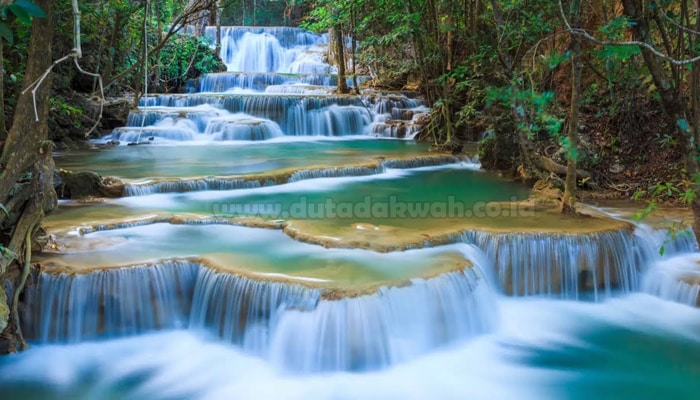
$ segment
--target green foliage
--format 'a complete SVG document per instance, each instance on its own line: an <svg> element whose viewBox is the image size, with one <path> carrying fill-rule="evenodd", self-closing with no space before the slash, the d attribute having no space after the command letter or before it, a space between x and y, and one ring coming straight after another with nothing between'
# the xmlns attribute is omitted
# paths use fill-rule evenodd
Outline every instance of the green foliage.
<svg viewBox="0 0 700 400"><path fill-rule="evenodd" d="M173 87L182 86L189 79L195 78L207 73L219 71L222 65L220 61L208 43L202 38L198 38L187 35L177 35L165 45L160 53L157 62L161 70L161 80L166 82L169 87Z"/></svg>
<svg viewBox="0 0 700 400"><path fill-rule="evenodd" d="M32 18L37 17L42 18L46 17L45 12L31 0L15 0L0 8L0 40L5 39L8 43L12 44L14 40L14 36L12 30L6 21L12 16L23 23L27 24L31 23Z"/></svg>
<svg viewBox="0 0 700 400"><path fill-rule="evenodd" d="M84 112L81 108L76 107L70 104L66 99L61 96L54 96L49 99L50 109L52 118L59 118L68 121L72 121L73 127L80 128L82 124L82 119Z"/></svg>
<svg viewBox="0 0 700 400"><path fill-rule="evenodd" d="M608 41L620 41L624 40L629 28L636 24L627 17L623 15L624 16L618 16L611 20L606 24L602 26L598 29ZM635 48L639 50L637 46L606 46L604 47L618 48L622 47Z"/></svg>

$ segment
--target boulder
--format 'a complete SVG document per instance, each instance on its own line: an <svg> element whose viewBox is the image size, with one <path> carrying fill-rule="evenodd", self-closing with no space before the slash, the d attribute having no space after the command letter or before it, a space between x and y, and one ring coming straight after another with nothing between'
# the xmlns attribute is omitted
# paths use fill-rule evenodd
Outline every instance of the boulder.
<svg viewBox="0 0 700 400"><path fill-rule="evenodd" d="M123 196L124 190L124 185L122 181L112 177L102 178L99 174L89 171L74 172L67 170L61 169L56 172L54 180L57 183L55 188L59 198L66 199L82 199L90 197L119 197Z"/></svg>

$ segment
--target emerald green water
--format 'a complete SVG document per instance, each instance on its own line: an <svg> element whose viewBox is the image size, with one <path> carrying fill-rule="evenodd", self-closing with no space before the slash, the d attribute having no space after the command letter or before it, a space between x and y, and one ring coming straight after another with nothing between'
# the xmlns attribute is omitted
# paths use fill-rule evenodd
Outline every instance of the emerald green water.
<svg viewBox="0 0 700 400"><path fill-rule="evenodd" d="M428 144L409 141L389 140L312 140L251 142L244 144L185 144L169 146L155 145L125 146L116 146L98 150L87 150L55 154L56 167L77 171L93 171L105 176L114 176L126 179L135 179L151 177L169 177L220 176L259 173L279 169L320 165L343 165L374 161L374 157L402 157L427 154Z"/></svg>
<svg viewBox="0 0 700 400"><path fill-rule="evenodd" d="M407 254L395 253L384 254L363 250L327 249L293 240L278 230L257 229L225 225L175 225L160 223L149 225L91 233L81 237L63 241L62 253L45 255L35 260L43 262L57 262L74 270L88 270L96 268L133 264L172 258L205 257L223 270L230 269L255 273L280 274L345 284L357 284L422 276L437 270L467 264L458 246L447 246L436 249L414 250Z"/></svg>
<svg viewBox="0 0 700 400"><path fill-rule="evenodd" d="M401 220L461 217L467 218L476 205L484 205L489 202L519 200L527 198L529 191L525 186L505 181L491 175L455 165L443 167L434 167L405 171L393 171L385 174L363 177L311 179L290 184L251 189L160 194L125 198L85 207L66 207L51 217L51 221L76 221L108 219L117 216L139 215L158 212L232 216L259 216L271 219L340 219L352 221L373 223L384 220Z"/></svg>

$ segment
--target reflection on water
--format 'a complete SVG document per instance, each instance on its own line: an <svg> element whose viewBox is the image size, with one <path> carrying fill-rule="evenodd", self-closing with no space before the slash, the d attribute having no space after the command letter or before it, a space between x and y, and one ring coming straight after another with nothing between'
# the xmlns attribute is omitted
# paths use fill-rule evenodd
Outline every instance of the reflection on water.
<svg viewBox="0 0 700 400"><path fill-rule="evenodd" d="M252 399L637 399L697 399L700 390L700 310L639 294L599 304L563 302L544 300L499 300L502 325L497 332L435 352L423 357L382 371L363 373L340 373L298 376L281 372L262 360L245 355L234 348L193 331L172 331L119 340L63 346L37 346L25 353L0 359L0 389L3 399Z"/></svg>

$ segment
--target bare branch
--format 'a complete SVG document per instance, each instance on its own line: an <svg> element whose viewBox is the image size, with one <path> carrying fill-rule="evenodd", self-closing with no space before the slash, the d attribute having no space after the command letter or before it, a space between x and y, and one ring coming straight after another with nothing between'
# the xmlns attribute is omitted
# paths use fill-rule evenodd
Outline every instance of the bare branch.
<svg viewBox="0 0 700 400"><path fill-rule="evenodd" d="M680 66L695 63L700 61L700 56L686 59L677 59L661 52L651 44L640 41L623 41L617 42L599 39L593 36L583 29L576 29L571 26L564 12L563 8L562 1L558 0L560 15L565 25L567 30L573 34L580 36L593 43L604 46L634 46L646 48L654 55L674 65Z"/></svg>
<svg viewBox="0 0 700 400"><path fill-rule="evenodd" d="M38 89L43 82L48 76L54 67L64 61L74 56L74 52L53 62L39 78L33 82L26 88L20 93L24 95L27 91L31 90L33 101L35 117L35 121L39 121L37 106L36 101L36 93Z"/></svg>
<svg viewBox="0 0 700 400"><path fill-rule="evenodd" d="M85 135L88 136L95 131L98 126L103 114L105 98L104 91L102 76L97 73L91 73L86 71L82 69L78 62L78 58L74 58L74 62L77 69L81 73L89 76L96 77L98 80L99 85L101 94L100 103L100 109L99 114L93 126Z"/></svg>
<svg viewBox="0 0 700 400"><path fill-rule="evenodd" d="M661 8L658 4L656 0L652 0L652 1L654 5L660 12L664 18L665 19L671 24L680 30L684 31L691 34L700 36L700 32L693 30L682 25L676 22L671 18L668 15L663 8Z"/></svg>

